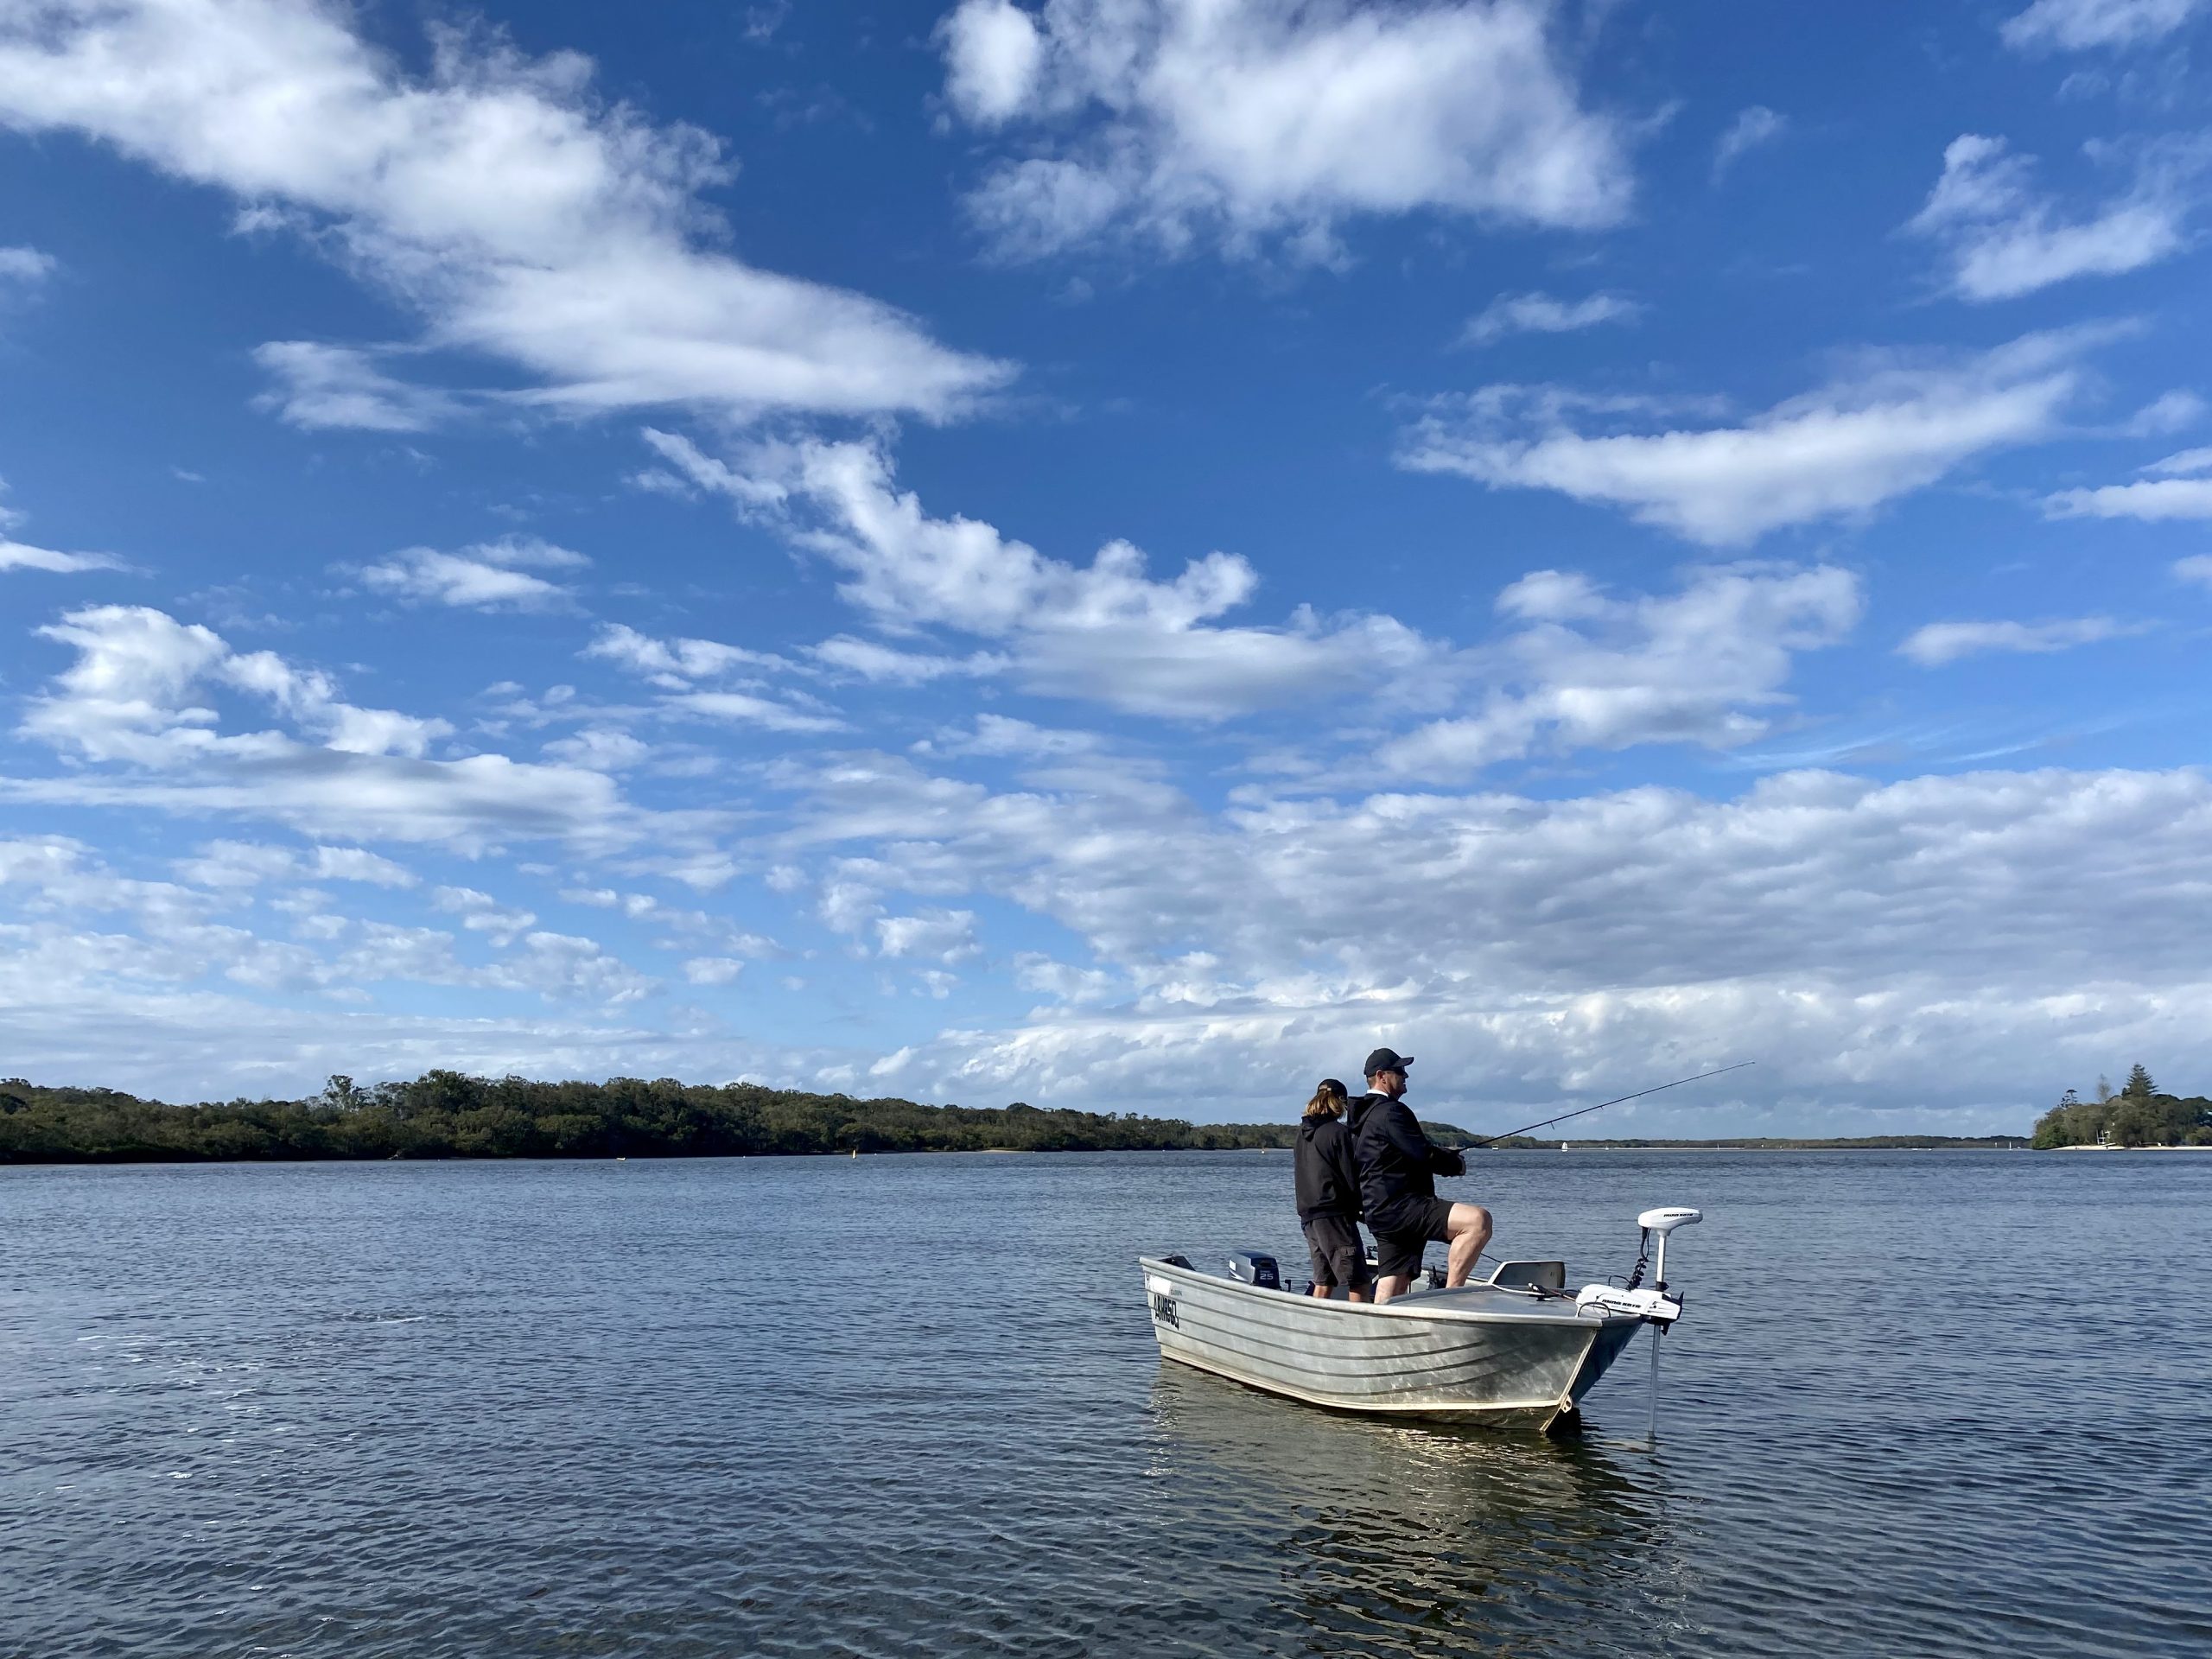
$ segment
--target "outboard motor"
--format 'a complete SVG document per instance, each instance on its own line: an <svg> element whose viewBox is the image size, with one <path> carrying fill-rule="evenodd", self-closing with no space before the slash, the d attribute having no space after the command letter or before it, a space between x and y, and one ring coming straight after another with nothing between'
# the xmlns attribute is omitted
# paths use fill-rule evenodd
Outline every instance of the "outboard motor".
<svg viewBox="0 0 2212 1659"><path fill-rule="evenodd" d="M1280 1289L1281 1285L1277 1262L1272 1255L1254 1251L1233 1252L1228 1257L1229 1275L1242 1282L1263 1288Z"/></svg>

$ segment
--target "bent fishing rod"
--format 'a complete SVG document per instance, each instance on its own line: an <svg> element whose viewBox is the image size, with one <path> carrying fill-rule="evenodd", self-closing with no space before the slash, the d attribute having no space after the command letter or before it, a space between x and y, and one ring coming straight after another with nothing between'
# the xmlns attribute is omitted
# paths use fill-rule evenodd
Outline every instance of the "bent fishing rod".
<svg viewBox="0 0 2212 1659"><path fill-rule="evenodd" d="M1702 1080L1754 1065L1755 1061L1746 1061L1659 1085L1535 1122L1508 1132L1475 1139L1464 1150L1470 1150L1601 1109L1695 1081Z"/></svg>

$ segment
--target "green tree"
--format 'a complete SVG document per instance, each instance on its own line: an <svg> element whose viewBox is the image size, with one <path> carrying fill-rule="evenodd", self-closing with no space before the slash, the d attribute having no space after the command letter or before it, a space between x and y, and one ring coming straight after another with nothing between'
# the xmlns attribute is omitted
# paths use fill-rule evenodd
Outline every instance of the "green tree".
<svg viewBox="0 0 2212 1659"><path fill-rule="evenodd" d="M2132 1068L2122 1090L2123 1096L2132 1099L2147 1101L2158 1090L2148 1071L2140 1063L2136 1063Z"/></svg>

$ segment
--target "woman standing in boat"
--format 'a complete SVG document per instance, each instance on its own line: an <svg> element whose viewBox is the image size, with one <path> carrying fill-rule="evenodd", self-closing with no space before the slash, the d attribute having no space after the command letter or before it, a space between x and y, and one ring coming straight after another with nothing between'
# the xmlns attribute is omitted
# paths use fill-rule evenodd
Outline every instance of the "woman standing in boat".
<svg viewBox="0 0 2212 1659"><path fill-rule="evenodd" d="M1295 1194L1299 1215L1308 1243L1313 1272L1313 1296L1326 1299L1341 1285L1351 1302L1366 1302L1371 1281L1357 1225L1361 1212L1361 1184L1349 1132L1339 1120L1349 1103L1344 1084L1334 1078L1324 1078L1304 1110L1294 1154Z"/></svg>

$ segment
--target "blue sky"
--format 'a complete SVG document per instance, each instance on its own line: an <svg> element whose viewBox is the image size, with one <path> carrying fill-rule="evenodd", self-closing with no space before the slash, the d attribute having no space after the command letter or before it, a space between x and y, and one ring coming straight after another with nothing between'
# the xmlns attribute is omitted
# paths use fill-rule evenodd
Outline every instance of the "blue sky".
<svg viewBox="0 0 2212 1659"><path fill-rule="evenodd" d="M1152 0L458 9L275 0L0 0L0 1039L7 1071L194 1097L462 1069L763 1081L936 1099L1274 1116L1382 1040L1420 1056L1416 1104L1476 1128L1745 1057L1759 1068L1619 1116L1619 1134L2003 1129L2140 1058L2168 1084L2207 1087L2212 783L2202 771L2212 483L2202 272L2212 154L2205 0L1798 8Z"/></svg>

